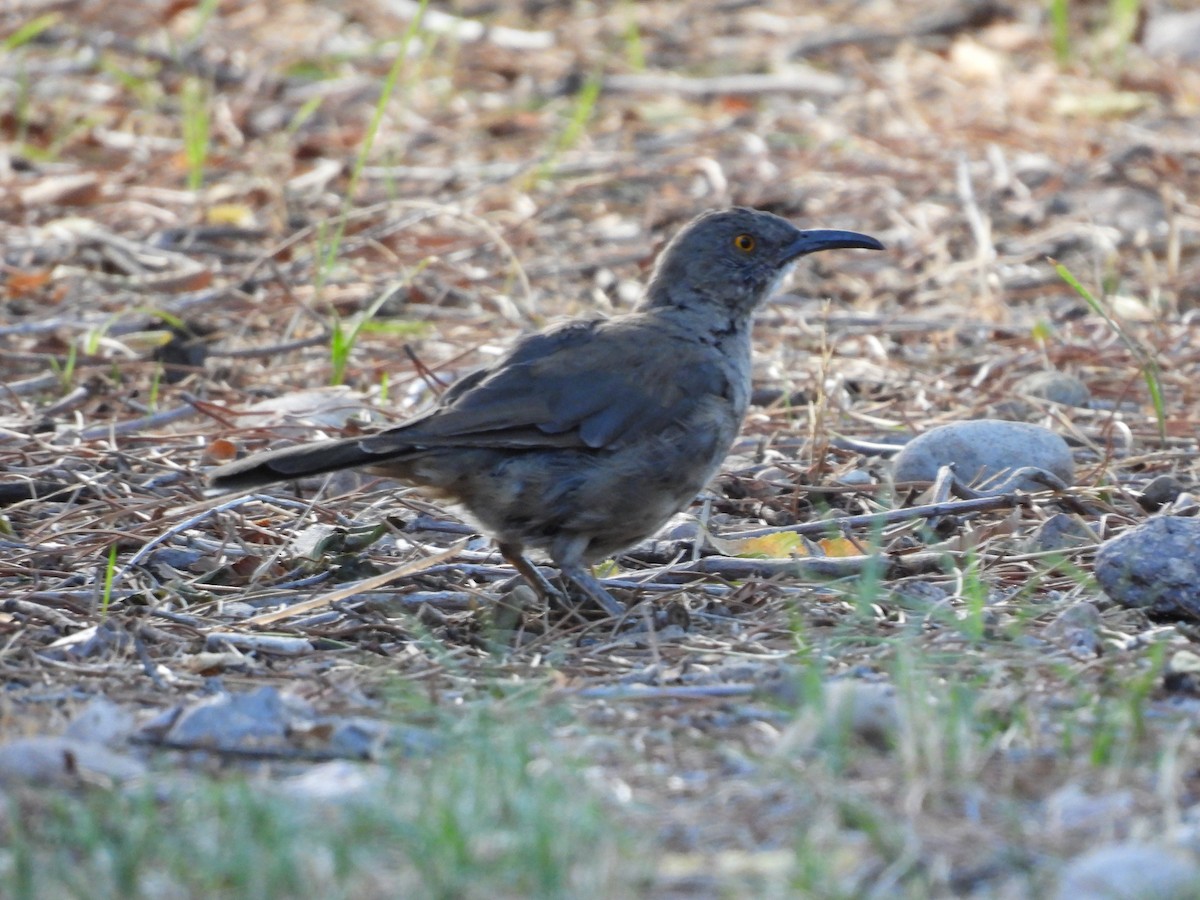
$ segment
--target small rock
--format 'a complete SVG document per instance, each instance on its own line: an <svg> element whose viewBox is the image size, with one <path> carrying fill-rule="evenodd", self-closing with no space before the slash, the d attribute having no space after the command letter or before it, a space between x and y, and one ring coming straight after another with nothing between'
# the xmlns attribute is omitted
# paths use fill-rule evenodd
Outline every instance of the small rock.
<svg viewBox="0 0 1200 900"><path fill-rule="evenodd" d="M1073 482L1074 470L1070 449L1062 437L1046 428L1026 423L985 419L953 423L935 428L910 441L895 459L894 477L897 482L927 482L935 480L939 467L953 464L958 478L964 483L978 485L996 481L1016 469L1031 467L1044 470L1069 485ZM1045 486L1032 477L1022 476L1010 487L1023 490L1044 490Z"/></svg>
<svg viewBox="0 0 1200 900"><path fill-rule="evenodd" d="M1200 656L1188 650L1181 650L1174 653L1167 662L1163 675L1163 689L1169 692L1194 696L1200 692Z"/></svg>
<svg viewBox="0 0 1200 900"><path fill-rule="evenodd" d="M1200 866L1183 854L1152 844L1124 843L1098 847L1070 862L1064 870L1057 895L1060 900L1195 900L1200 890Z"/></svg>
<svg viewBox="0 0 1200 900"><path fill-rule="evenodd" d="M1096 794L1090 793L1075 783L1069 782L1046 797L1044 804L1044 815L1047 826L1054 832L1070 832L1077 836L1099 836L1115 826L1119 822L1126 821L1133 811L1135 802L1131 791L1123 789Z"/></svg>
<svg viewBox="0 0 1200 900"><path fill-rule="evenodd" d="M284 794L308 800L331 801L344 801L356 799L369 799L385 787L387 770L382 766L367 766L342 760L333 760L315 765L297 775L287 778L278 784L278 789Z"/></svg>
<svg viewBox="0 0 1200 900"><path fill-rule="evenodd" d="M1142 42L1146 53L1153 58L1173 57L1183 61L1200 61L1200 10L1173 12L1157 10L1150 16L1146 25Z"/></svg>
<svg viewBox="0 0 1200 900"><path fill-rule="evenodd" d="M323 749L340 757L354 759L374 759L379 756L393 733L391 726L384 722L363 717L348 717L336 719L323 719L316 722L311 732L316 740L325 744Z"/></svg>
<svg viewBox="0 0 1200 900"><path fill-rule="evenodd" d="M287 747L287 737L296 720L311 718L311 710L304 702L280 692L271 685L253 691L235 694L221 694L201 699L186 706L178 715L166 735L167 741L178 746L198 749L205 748L226 750L278 748Z"/></svg>
<svg viewBox="0 0 1200 900"><path fill-rule="evenodd" d="M888 602L906 610L924 613L947 603L953 591L944 584L930 580L911 580L899 583L888 597Z"/></svg>
<svg viewBox="0 0 1200 900"><path fill-rule="evenodd" d="M205 697L173 710L143 726L142 736L182 749L246 752L261 756L276 754L288 756L300 750L356 759L373 759L385 746L400 747L406 752L423 752L422 748L434 746L432 736L419 729L398 729L365 717L319 715L307 700L265 685L257 690L240 693L221 693Z"/></svg>
<svg viewBox="0 0 1200 900"><path fill-rule="evenodd" d="M1138 503L1144 509L1150 512L1154 512L1167 505L1172 503L1186 490L1186 486L1173 476L1164 474L1156 477L1146 484L1138 498Z"/></svg>
<svg viewBox="0 0 1200 900"><path fill-rule="evenodd" d="M63 785L123 782L142 776L145 772L145 766L135 758L113 751L100 744L66 737L36 736L14 740L0 745L0 787L21 783L40 785Z"/></svg>
<svg viewBox="0 0 1200 900"><path fill-rule="evenodd" d="M886 683L860 681L856 679L847 679L832 682L826 686L826 714L831 721L866 743L881 749L887 748L893 743L900 724L899 706L893 686Z"/></svg>
<svg viewBox="0 0 1200 900"><path fill-rule="evenodd" d="M835 478L835 482L840 485L851 486L863 486L875 483L874 479L869 472L863 469L853 469L839 475Z"/></svg>
<svg viewBox="0 0 1200 900"><path fill-rule="evenodd" d="M825 683L823 701L805 708L781 739L781 747L804 750L826 741L839 743L849 736L882 751L894 746L901 723L901 714L894 687L887 683L865 681L854 678L843 678Z"/></svg>
<svg viewBox="0 0 1200 900"><path fill-rule="evenodd" d="M1093 603L1081 602L1069 607L1050 623L1047 629L1047 636L1052 638L1069 653L1080 659L1093 658L1102 654L1103 648L1101 635L1102 621L1099 609Z"/></svg>
<svg viewBox="0 0 1200 900"><path fill-rule="evenodd" d="M1087 407L1091 400L1090 390L1080 379L1066 373L1054 371L1039 371L1026 376L1019 381L1015 387L1016 393L1068 406Z"/></svg>
<svg viewBox="0 0 1200 900"><path fill-rule="evenodd" d="M1173 500L1168 508L1164 509L1163 514L1192 517L1200 515L1200 498L1190 491L1184 491Z"/></svg>
<svg viewBox="0 0 1200 900"><path fill-rule="evenodd" d="M1094 573L1101 587L1110 598L1126 607L1145 609L1155 615L1200 619L1200 519L1176 516L1158 516L1103 543L1096 555Z"/></svg>
<svg viewBox="0 0 1200 900"><path fill-rule="evenodd" d="M89 701L72 719L65 732L65 736L72 739L115 746L125 743L135 728L135 720L131 712L103 696L98 696Z"/></svg>
<svg viewBox="0 0 1200 900"><path fill-rule="evenodd" d="M1058 513L1041 523L1029 539L1028 544L1031 552L1041 552L1074 548L1096 543L1097 538L1083 521L1076 517L1065 513Z"/></svg>

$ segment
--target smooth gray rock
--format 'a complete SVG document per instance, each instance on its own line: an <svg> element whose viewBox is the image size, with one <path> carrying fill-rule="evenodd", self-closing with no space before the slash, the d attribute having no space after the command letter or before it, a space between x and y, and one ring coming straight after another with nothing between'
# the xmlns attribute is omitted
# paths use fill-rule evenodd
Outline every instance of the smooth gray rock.
<svg viewBox="0 0 1200 900"><path fill-rule="evenodd" d="M909 442L894 460L894 478L899 482L934 480L941 465L953 465L957 476L963 483L986 487L988 482L995 484L1003 481L1006 474L1025 467L1042 469L1069 485L1073 482L1074 468L1070 449L1063 438L1049 429L1026 423L984 419L952 423L932 429ZM1043 490L1047 487L1030 477L1022 476L1006 487L1027 490Z"/></svg>
<svg viewBox="0 0 1200 900"><path fill-rule="evenodd" d="M123 746L135 729L135 719L130 710L117 704L103 695L92 698L79 712L74 715L63 736L75 740L107 745L113 747Z"/></svg>
<svg viewBox="0 0 1200 900"><path fill-rule="evenodd" d="M428 753L437 747L438 739L428 731L415 727L394 727L385 722L358 716L331 716L319 714L307 700L268 685L252 691L211 695L168 711L143 727L142 736L177 748L291 757L298 752L318 752L332 756L357 759L375 758L386 746L400 749L407 754Z"/></svg>
<svg viewBox="0 0 1200 900"><path fill-rule="evenodd" d="M1200 519L1180 516L1158 516L1105 542L1097 552L1094 573L1104 592L1115 601L1127 607L1141 608L1157 615L1200 619Z"/></svg>
<svg viewBox="0 0 1200 900"><path fill-rule="evenodd" d="M1041 523L1026 542L1027 548L1032 552L1039 552L1068 549L1097 543L1097 538L1091 531L1085 522L1077 516L1064 513L1056 513Z"/></svg>
<svg viewBox="0 0 1200 900"><path fill-rule="evenodd" d="M1058 900L1196 900L1200 895L1200 870L1195 861L1182 854L1151 844L1122 843L1099 847L1073 860L1064 870L1057 895Z"/></svg>
<svg viewBox="0 0 1200 900"><path fill-rule="evenodd" d="M826 681L821 701L805 706L795 720L781 735L778 749L786 755L793 752L806 753L827 742L840 744L850 737L883 752L895 747L903 724L901 705L894 686L885 682L870 682L854 678L842 678Z"/></svg>
<svg viewBox="0 0 1200 900"><path fill-rule="evenodd" d="M1026 376L1015 385L1016 393L1069 406L1080 407L1088 407L1091 398L1090 391L1086 384L1076 377L1063 372L1051 371L1039 371Z"/></svg>
<svg viewBox="0 0 1200 900"><path fill-rule="evenodd" d="M141 777L146 771L144 764L131 756L117 752L97 743L56 736L33 736L13 740L0 745L0 788L17 784L52 785L66 786L87 783L122 783Z"/></svg>
<svg viewBox="0 0 1200 900"><path fill-rule="evenodd" d="M1079 602L1065 610L1050 623L1047 629L1047 636L1053 639L1054 643L1074 656L1081 659L1089 659L1100 655L1103 650L1102 628L1103 624L1100 611L1094 604L1087 602Z"/></svg>
<svg viewBox="0 0 1200 900"><path fill-rule="evenodd" d="M1173 12L1159 10L1150 16L1146 25L1142 43L1147 54L1155 58L1172 57L1182 61L1200 61L1200 10Z"/></svg>
<svg viewBox="0 0 1200 900"><path fill-rule="evenodd" d="M286 747L290 728L299 721L313 717L312 711L306 702L290 695L285 695L272 686L265 686L249 692L232 694L220 694L203 698L187 706L178 715L166 736L171 745L200 749L215 749L231 751L242 749L280 749Z"/></svg>
<svg viewBox="0 0 1200 900"><path fill-rule="evenodd" d="M1146 484L1138 498L1138 503L1145 509L1152 512L1174 502L1188 487L1172 475L1165 474L1156 477Z"/></svg>

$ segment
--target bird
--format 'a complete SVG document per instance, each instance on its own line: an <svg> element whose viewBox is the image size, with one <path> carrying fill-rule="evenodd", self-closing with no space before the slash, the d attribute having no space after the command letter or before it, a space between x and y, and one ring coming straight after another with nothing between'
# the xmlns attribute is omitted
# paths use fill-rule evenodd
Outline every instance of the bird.
<svg viewBox="0 0 1200 900"><path fill-rule="evenodd" d="M774 213L740 206L705 211L685 225L658 256L643 294L633 311L610 317L571 320L519 338L502 358L455 381L429 410L378 433L265 450L222 465L208 473L209 493L245 492L273 483L353 468L394 479L459 505L495 543L500 553L544 599L562 603L567 599L528 557L529 550L546 554L567 584L612 617L626 612L589 568L657 532L670 517L691 503L720 467L739 431L751 397L751 335L753 314L804 255L837 248L885 249L877 238L849 230L802 229Z"/></svg>

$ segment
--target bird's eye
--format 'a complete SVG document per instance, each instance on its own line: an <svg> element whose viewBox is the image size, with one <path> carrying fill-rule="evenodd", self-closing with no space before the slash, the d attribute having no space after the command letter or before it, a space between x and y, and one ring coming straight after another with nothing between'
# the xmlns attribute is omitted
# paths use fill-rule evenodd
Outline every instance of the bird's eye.
<svg viewBox="0 0 1200 900"><path fill-rule="evenodd" d="M747 233L743 233L736 236L733 241L735 247L740 250L747 253L752 252L756 246L756 241L754 237Z"/></svg>

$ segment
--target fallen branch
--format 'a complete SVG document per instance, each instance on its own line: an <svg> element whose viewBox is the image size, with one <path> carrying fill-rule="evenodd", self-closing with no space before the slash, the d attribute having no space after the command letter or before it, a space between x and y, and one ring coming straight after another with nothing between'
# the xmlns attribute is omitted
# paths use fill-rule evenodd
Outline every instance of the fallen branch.
<svg viewBox="0 0 1200 900"><path fill-rule="evenodd" d="M1031 505L1028 495L1009 493L1000 495L978 497L962 500L947 501L882 512L841 517L825 520L764 528L721 535L722 540L736 540L782 533L794 533L800 535L817 535L838 533L861 527L873 528L920 518L931 518L1014 508Z"/></svg>
<svg viewBox="0 0 1200 900"><path fill-rule="evenodd" d="M705 557L681 566L668 567L662 575L709 574L732 580L765 579L788 577L803 579L835 579L860 575L873 567L883 567L889 577L893 577L942 571L947 554L939 552L919 552L903 555L890 555L878 554L848 557L801 557L793 559L758 559L718 556Z"/></svg>

